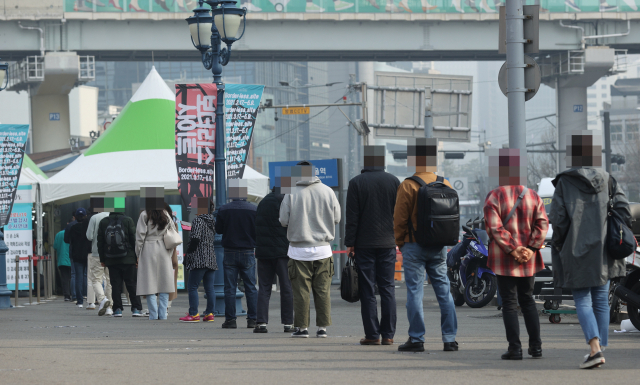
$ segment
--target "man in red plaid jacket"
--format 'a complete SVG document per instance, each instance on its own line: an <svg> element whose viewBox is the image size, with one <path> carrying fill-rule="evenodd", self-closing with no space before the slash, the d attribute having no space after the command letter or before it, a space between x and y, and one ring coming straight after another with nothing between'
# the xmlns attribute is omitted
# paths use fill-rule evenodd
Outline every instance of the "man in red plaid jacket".
<svg viewBox="0 0 640 385"><path fill-rule="evenodd" d="M503 319L509 344L508 350L501 358L506 359L522 359L522 347L519 336L519 324L517 310L518 303L520 304L529 336L529 346L528 353L535 358L542 357L539 321L538 314L532 294L534 289L535 273L543 269L544 265L539 249L543 246L548 227L548 219L541 199L535 191L528 189L507 223L507 217L526 187L518 184L526 182L526 163L520 158L517 150L509 149L500 149L497 155L498 159L490 162L490 179L495 173L500 186L489 193L486 198L484 208L484 218L487 232L491 241L489 245L488 267L492 269L497 276L498 290L502 299ZM497 167L491 167L492 162Z"/></svg>

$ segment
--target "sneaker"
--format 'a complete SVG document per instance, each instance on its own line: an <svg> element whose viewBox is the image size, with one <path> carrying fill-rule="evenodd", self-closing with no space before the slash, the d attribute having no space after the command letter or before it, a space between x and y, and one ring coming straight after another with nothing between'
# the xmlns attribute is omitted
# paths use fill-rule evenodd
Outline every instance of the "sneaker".
<svg viewBox="0 0 640 385"><path fill-rule="evenodd" d="M195 323L200 321L200 316L201 315L197 314L193 316L188 313L187 312L185 317L183 317L179 318L179 321L184 322Z"/></svg>
<svg viewBox="0 0 640 385"><path fill-rule="evenodd" d="M308 330L298 330L290 335L292 336L290 337L297 338L309 338L309 335Z"/></svg>
<svg viewBox="0 0 640 385"><path fill-rule="evenodd" d="M284 325L284 332L287 333L292 333L296 331L295 327L292 325Z"/></svg>
<svg viewBox="0 0 640 385"><path fill-rule="evenodd" d="M64 300L66 302L68 302L72 300L68 297L65 297Z"/></svg>
<svg viewBox="0 0 640 385"><path fill-rule="evenodd" d="M236 329L237 327L236 320L234 319L232 320L225 320L222 325L221 327L227 329Z"/></svg>
<svg viewBox="0 0 640 385"><path fill-rule="evenodd" d="M214 322L214 320L215 318L213 313L209 313L209 314L204 316L202 319L203 322Z"/></svg>
<svg viewBox="0 0 640 385"><path fill-rule="evenodd" d="M585 361L578 366L582 369L590 369L598 367L605 363L605 359L601 351L599 351L594 355L592 356L589 354L585 356Z"/></svg>
<svg viewBox="0 0 640 385"><path fill-rule="evenodd" d="M94 310L96 309L96 305L93 303L91 303L87 305L86 308L88 310Z"/></svg>
<svg viewBox="0 0 640 385"><path fill-rule="evenodd" d="M423 342L412 342L410 337L406 342L398 347L398 351L405 352L423 352L425 351Z"/></svg>
<svg viewBox="0 0 640 385"><path fill-rule="evenodd" d="M322 329L318 329L318 331L316 333L316 337L319 338L327 338L327 334L326 330Z"/></svg>
<svg viewBox="0 0 640 385"><path fill-rule="evenodd" d="M83 304L77 304L78 309L79 308L83 308Z"/></svg>
<svg viewBox="0 0 640 385"><path fill-rule="evenodd" d="M98 314L99 316L103 316L104 315L111 304L111 302L105 297L100 303L98 309Z"/></svg>
<svg viewBox="0 0 640 385"><path fill-rule="evenodd" d="M335 11L340 11L348 9L354 6L354 4L353 3L349 3L341 0L338 0L334 2L334 5Z"/></svg>
<svg viewBox="0 0 640 385"><path fill-rule="evenodd" d="M117 310L113 310L113 317L122 317L122 310L120 309L115 309Z"/></svg>
<svg viewBox="0 0 640 385"><path fill-rule="evenodd" d="M113 310L111 308L107 308L105 314L105 315L109 316L113 316L114 314Z"/></svg>
<svg viewBox="0 0 640 385"><path fill-rule="evenodd" d="M599 8L600 10L600 12L604 12L617 11L618 9L618 7L609 5L605 2L606 3L601 3Z"/></svg>
<svg viewBox="0 0 640 385"><path fill-rule="evenodd" d="M307 2L306 5L305 11L308 12L324 12L325 10L319 6L311 2Z"/></svg>
<svg viewBox="0 0 640 385"><path fill-rule="evenodd" d="M263 323L261 324L260 324L255 327L253 332L256 333L268 333L267 326L268 325Z"/></svg>
<svg viewBox="0 0 640 385"><path fill-rule="evenodd" d="M144 317L144 316L139 309L134 309L132 312L132 317Z"/></svg>
<svg viewBox="0 0 640 385"><path fill-rule="evenodd" d="M448 342L444 343L444 346L443 351L458 351L458 344L455 340L454 342Z"/></svg>
<svg viewBox="0 0 640 385"><path fill-rule="evenodd" d="M572 10L576 12L581 12L581 10L574 2L574 1L569 0L565 0L565 5Z"/></svg>
<svg viewBox="0 0 640 385"><path fill-rule="evenodd" d="M247 319L247 328L249 328L254 329L257 325L257 323L255 319Z"/></svg>

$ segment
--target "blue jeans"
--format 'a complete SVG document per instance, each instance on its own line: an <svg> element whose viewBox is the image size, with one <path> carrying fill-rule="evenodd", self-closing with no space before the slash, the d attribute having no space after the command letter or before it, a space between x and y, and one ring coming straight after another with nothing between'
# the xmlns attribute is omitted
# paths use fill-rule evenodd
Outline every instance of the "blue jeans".
<svg viewBox="0 0 640 385"><path fill-rule="evenodd" d="M72 263L74 267L75 273L75 289L77 304L83 304L83 297L86 293L87 285L86 281L87 265L73 261Z"/></svg>
<svg viewBox="0 0 640 385"><path fill-rule="evenodd" d="M608 346L608 337L610 317L610 310L608 300L610 281L604 285L596 287L576 289L572 289L574 300L579 321L588 344L591 339L598 337L600 341L600 346Z"/></svg>
<svg viewBox="0 0 640 385"><path fill-rule="evenodd" d="M200 281L203 281L205 292L207 296L207 305L204 313L202 314L207 315L214 312L216 296L214 289L214 276L215 270L204 268L196 269L189 271L188 284L189 313L192 317L198 314L199 300L198 289Z"/></svg>
<svg viewBox="0 0 640 385"><path fill-rule="evenodd" d="M457 332L457 318L454 303L450 291L450 283L447 276L446 255L441 248L425 248L416 243L406 243L402 248L404 272L407 291L407 302L406 306L408 318L410 324L409 333L412 342L424 342L425 327L423 305L425 270L429 277L440 307L442 342L454 342Z"/></svg>
<svg viewBox="0 0 640 385"><path fill-rule="evenodd" d="M168 293L160 293L157 295L147 295L146 298L149 311L149 320L167 320L167 310L169 295Z"/></svg>
<svg viewBox="0 0 640 385"><path fill-rule="evenodd" d="M75 265L73 261L71 261L70 268L70 291L71 299L76 299L75 282Z"/></svg>
<svg viewBox="0 0 640 385"><path fill-rule="evenodd" d="M241 277L244 283L247 306L247 318L257 320L257 301L256 276L256 262L253 250L239 251L225 250L224 255L224 283L225 305L225 320L236 320L236 295L238 275Z"/></svg>

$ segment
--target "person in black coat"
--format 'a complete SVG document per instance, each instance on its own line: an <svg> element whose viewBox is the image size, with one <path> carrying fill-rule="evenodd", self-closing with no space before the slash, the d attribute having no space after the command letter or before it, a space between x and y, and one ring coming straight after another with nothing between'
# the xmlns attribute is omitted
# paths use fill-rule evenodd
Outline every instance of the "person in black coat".
<svg viewBox="0 0 640 385"><path fill-rule="evenodd" d="M396 255L394 232L394 210L398 188L400 183L396 177L384 171L385 165L385 146L365 146L364 157L364 168L359 175L350 180L347 194L345 240L349 256L354 257L358 268L358 278L362 317L365 335L359 342L363 345L380 345L382 336L382 344L387 345L393 344L397 318L394 279ZM374 285L377 284L380 296L382 316L379 322L378 318Z"/></svg>
<svg viewBox="0 0 640 385"><path fill-rule="evenodd" d="M287 237L287 228L282 226L279 220L280 205L284 197L280 192L278 187L274 187L271 193L265 196L258 206L256 216L256 244L255 255L258 262L258 280L259 284L257 314L257 325L253 332L258 333L267 333L269 302L275 277L278 277L280 284L281 312L281 321L284 326L284 332L293 332L293 295L292 288L288 273L288 265L289 259L287 255L289 244Z"/></svg>
<svg viewBox="0 0 640 385"><path fill-rule="evenodd" d="M77 222L70 227L69 231L65 231L64 242L70 244L70 257L74 265L75 275L75 290L77 302L77 307L83 308L83 295L79 294L86 292L87 282L86 284L87 261L88 255L91 251L91 243L86 237L86 232L83 226L87 216L87 211L83 208L78 208L74 215Z"/></svg>

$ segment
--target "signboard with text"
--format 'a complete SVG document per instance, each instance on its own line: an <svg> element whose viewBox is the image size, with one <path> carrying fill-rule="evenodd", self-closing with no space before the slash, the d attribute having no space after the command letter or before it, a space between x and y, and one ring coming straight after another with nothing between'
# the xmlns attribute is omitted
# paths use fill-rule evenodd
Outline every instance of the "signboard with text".
<svg viewBox="0 0 640 385"><path fill-rule="evenodd" d="M225 107L226 161L227 179L241 179L243 176L249 150L264 86L257 85L230 84L226 86L225 95Z"/></svg>
<svg viewBox="0 0 640 385"><path fill-rule="evenodd" d="M18 275L19 290L28 290L29 276L29 264L28 260L20 260L17 272L15 268L15 257L25 258L33 254L32 213L32 204L30 203L15 203L11 215L9 222L4 228L4 232L5 242L9 250L6 254L6 270L7 286L8 290L15 290L15 277ZM30 197L31 186L20 186L19 194Z"/></svg>
<svg viewBox="0 0 640 385"><path fill-rule="evenodd" d="M312 160L308 161L315 167L315 176L319 178L322 182L324 184L330 187L339 187L339 159L324 159L322 160ZM299 161L283 161L281 162L269 162L269 166L270 188L273 188L275 184L276 167L283 166L294 167Z"/></svg>
<svg viewBox="0 0 640 385"><path fill-rule="evenodd" d="M18 186L20 175L29 128L27 125L0 124L0 227L7 224L11 215L12 209Z"/></svg>
<svg viewBox="0 0 640 385"><path fill-rule="evenodd" d="M282 108L282 115L286 115L310 114L310 107L288 107L286 108Z"/></svg>

